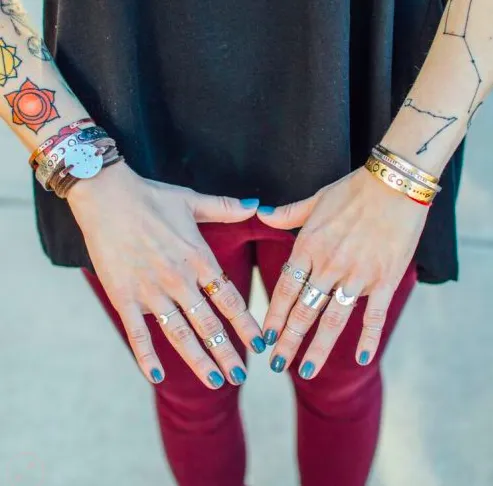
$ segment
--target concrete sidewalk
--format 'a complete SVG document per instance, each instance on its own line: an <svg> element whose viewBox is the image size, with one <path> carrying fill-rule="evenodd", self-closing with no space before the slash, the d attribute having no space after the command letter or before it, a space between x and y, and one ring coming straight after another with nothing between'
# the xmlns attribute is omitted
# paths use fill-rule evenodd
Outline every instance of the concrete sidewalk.
<svg viewBox="0 0 493 486"><path fill-rule="evenodd" d="M30 177L24 150L3 127L0 139L7 175L0 182L0 289L0 486L37 486L170 486L174 485L164 460L156 430L150 389L137 370L132 359L77 271L52 267L42 254L34 227ZM411 299L385 359L386 403L382 438L371 486L490 486L493 482L493 421L490 416L493 404L493 330L489 298L493 295L493 136L493 98L480 111L470 134L460 202L461 283L436 287L420 285ZM291 389L286 377L268 372L267 355L251 358L251 371L242 396L250 451L249 482L252 486L297 486ZM256 279L253 303L254 314L261 320L266 308L266 298ZM58 301L59 314L53 319L46 310L46 303ZM40 17L40 1L32 0L25 3Z"/></svg>

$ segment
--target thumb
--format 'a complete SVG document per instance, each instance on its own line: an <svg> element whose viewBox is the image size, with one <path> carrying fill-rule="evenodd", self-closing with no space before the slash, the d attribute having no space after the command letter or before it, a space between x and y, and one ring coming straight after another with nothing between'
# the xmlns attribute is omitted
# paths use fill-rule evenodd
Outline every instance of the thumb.
<svg viewBox="0 0 493 486"><path fill-rule="evenodd" d="M274 208L269 206L260 206L257 210L257 216L262 222L271 227L285 230L302 227L310 215L323 194L323 191L318 191L315 195L307 199Z"/></svg>
<svg viewBox="0 0 493 486"><path fill-rule="evenodd" d="M210 223L214 222L227 223L232 223L246 220L254 216L259 204L259 199L239 199L223 196L204 195L193 191L187 198L194 215L196 223Z"/></svg>

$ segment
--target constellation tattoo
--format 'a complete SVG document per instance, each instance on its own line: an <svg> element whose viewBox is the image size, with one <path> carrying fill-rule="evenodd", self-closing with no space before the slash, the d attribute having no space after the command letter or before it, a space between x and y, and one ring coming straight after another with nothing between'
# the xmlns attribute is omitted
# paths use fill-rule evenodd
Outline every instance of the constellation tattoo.
<svg viewBox="0 0 493 486"><path fill-rule="evenodd" d="M41 38L36 33L29 24L27 17L27 14L18 0L0 0L0 8L3 13L8 16L17 35L21 36L25 32L29 37L27 42L27 46L30 53L43 61L51 61L52 57L48 49Z"/></svg>
<svg viewBox="0 0 493 486"><path fill-rule="evenodd" d="M410 108L420 114L425 115L439 121L443 125L420 147L416 153L418 155L424 152L428 149L428 145L438 136L458 119L456 116L444 116L436 114L430 111L421 109L416 106L411 98L407 98L404 102L404 107Z"/></svg>
<svg viewBox="0 0 493 486"><path fill-rule="evenodd" d="M458 4L457 0L450 0L447 7L444 30L443 34L461 39L467 51L476 79L476 87L467 112L477 111L478 105L472 110L479 93L483 81L478 67L467 37L470 17L473 0L469 0L469 3L465 13L464 13L462 4Z"/></svg>

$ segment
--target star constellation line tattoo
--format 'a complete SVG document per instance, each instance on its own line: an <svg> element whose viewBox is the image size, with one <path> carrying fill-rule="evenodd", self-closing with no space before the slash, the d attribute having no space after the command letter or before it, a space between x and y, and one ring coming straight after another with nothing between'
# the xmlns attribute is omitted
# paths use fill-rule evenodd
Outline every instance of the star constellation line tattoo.
<svg viewBox="0 0 493 486"><path fill-rule="evenodd" d="M461 4L457 7L457 0L450 0L448 4L443 34L461 39L466 49L476 77L476 85L473 96L468 109L468 114L472 111L481 86L483 82L481 75L467 37L469 23L473 0L469 0L469 3L465 15L462 12ZM474 108L475 112L479 105Z"/></svg>
<svg viewBox="0 0 493 486"><path fill-rule="evenodd" d="M8 16L17 35L21 36L24 30L29 36L27 43L28 48L30 53L43 61L52 61L52 56L42 40L31 27L27 19L27 14L17 0L0 0L0 8L3 13Z"/></svg>
<svg viewBox="0 0 493 486"><path fill-rule="evenodd" d="M443 125L420 147L416 153L418 155L424 152L428 149L428 145L447 128L459 119L455 116L446 116L438 115L430 111L424 110L419 108L413 104L413 99L407 98L402 106L410 108L418 113L425 115L434 119L443 121Z"/></svg>

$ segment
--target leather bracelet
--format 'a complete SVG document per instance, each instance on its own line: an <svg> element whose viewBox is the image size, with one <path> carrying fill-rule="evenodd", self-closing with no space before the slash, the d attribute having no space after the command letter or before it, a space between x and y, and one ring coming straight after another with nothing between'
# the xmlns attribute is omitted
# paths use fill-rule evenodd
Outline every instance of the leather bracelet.
<svg viewBox="0 0 493 486"><path fill-rule="evenodd" d="M372 156L370 156L365 165L365 168L375 177L393 189L406 195L415 201L426 205L430 205L434 198L437 192L429 188L425 187L419 183L402 174L394 168L387 165L380 160Z"/></svg>

